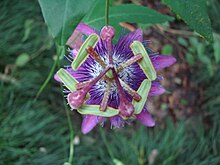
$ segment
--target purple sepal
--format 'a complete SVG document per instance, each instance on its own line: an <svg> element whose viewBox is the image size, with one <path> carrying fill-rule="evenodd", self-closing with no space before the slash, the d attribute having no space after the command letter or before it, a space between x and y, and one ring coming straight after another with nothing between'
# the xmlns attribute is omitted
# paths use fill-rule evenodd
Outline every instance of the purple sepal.
<svg viewBox="0 0 220 165"><path fill-rule="evenodd" d="M89 132L97 125L99 121L103 119L103 117L99 117L92 115L85 115L85 116L82 123L81 128L81 130L83 134L87 134Z"/></svg>
<svg viewBox="0 0 220 165"><path fill-rule="evenodd" d="M157 56L152 56L150 57L152 62L155 69L156 70L162 69L171 65L175 63L176 62L176 58L172 56L162 55L155 55Z"/></svg>
<svg viewBox="0 0 220 165"><path fill-rule="evenodd" d="M124 127L125 121L119 116L113 116L115 117L111 117L110 120L111 124L111 128L115 127L116 128Z"/></svg>
<svg viewBox="0 0 220 165"><path fill-rule="evenodd" d="M150 114L146 109L143 109L141 113L136 115L137 119L146 126L149 127L154 127L155 125L155 121Z"/></svg>
<svg viewBox="0 0 220 165"><path fill-rule="evenodd" d="M160 83L155 83L153 82L151 86L150 93L149 91L149 96L158 96L163 94L166 90L162 87Z"/></svg>

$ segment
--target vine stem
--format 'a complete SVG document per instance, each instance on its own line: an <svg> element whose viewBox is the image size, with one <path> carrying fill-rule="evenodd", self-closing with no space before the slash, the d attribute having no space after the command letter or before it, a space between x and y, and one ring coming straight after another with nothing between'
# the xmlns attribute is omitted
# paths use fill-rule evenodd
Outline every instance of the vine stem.
<svg viewBox="0 0 220 165"><path fill-rule="evenodd" d="M106 24L108 27L109 23L109 0L106 0L105 13L105 18Z"/></svg>
<svg viewBox="0 0 220 165"><path fill-rule="evenodd" d="M62 92L63 98L63 104L65 108L66 115L69 129L70 133L70 139L69 152L68 165L71 165L73 161L74 151L74 131L73 126L70 115L69 109L66 103L66 100L64 99L64 95ZM62 85L60 85L61 90L63 91L63 89L64 89Z"/></svg>
<svg viewBox="0 0 220 165"><path fill-rule="evenodd" d="M63 100L65 107L66 114L68 122L68 124L70 132L70 145L69 154L69 158L68 160L69 164L72 164L74 152L74 132L71 120L70 115L69 109L67 108L65 100L63 98Z"/></svg>
<svg viewBox="0 0 220 165"><path fill-rule="evenodd" d="M63 101L63 105L64 105L67 118L69 130L70 132L70 142L69 155L68 164L71 165L73 161L74 149L74 133L73 126L70 115L69 109L67 105L66 100L63 98L65 98L63 93L62 92ZM60 85L61 91L65 90L64 89L62 85ZM58 69L60 69L60 62L58 62Z"/></svg>
<svg viewBox="0 0 220 165"><path fill-rule="evenodd" d="M59 59L62 53L63 55L64 53L64 47L57 46L57 51L56 60L54 62L49 74L44 82L41 86L36 95L35 100L37 100L40 95L48 84L54 73L57 65L59 61Z"/></svg>

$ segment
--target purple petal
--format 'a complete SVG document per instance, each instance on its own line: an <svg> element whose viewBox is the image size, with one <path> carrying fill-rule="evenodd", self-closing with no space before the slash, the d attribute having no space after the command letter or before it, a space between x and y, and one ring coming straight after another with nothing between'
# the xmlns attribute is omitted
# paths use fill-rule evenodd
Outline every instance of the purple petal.
<svg viewBox="0 0 220 165"><path fill-rule="evenodd" d="M78 50L74 49L73 48L70 52L71 56L72 54L73 60L75 58L78 52Z"/></svg>
<svg viewBox="0 0 220 165"><path fill-rule="evenodd" d="M142 42L143 38L143 31L140 29L138 29L124 36L120 39L116 45L116 49L117 49L121 50L122 48L130 50L130 45L134 42L132 41L137 40L141 42Z"/></svg>
<svg viewBox="0 0 220 165"><path fill-rule="evenodd" d="M130 33L123 37L124 39L124 37L128 39L129 39L133 40L130 42L134 42L132 41L137 40L141 42L143 41L143 31L140 29L138 29Z"/></svg>
<svg viewBox="0 0 220 165"><path fill-rule="evenodd" d="M98 123L101 119L102 119L104 118L92 115L86 115L84 119L83 120L81 127L81 130L83 134L86 134L92 130Z"/></svg>
<svg viewBox="0 0 220 165"><path fill-rule="evenodd" d="M137 119L141 122L146 126L148 127L152 127L155 126L155 121L152 117L147 110L142 110L142 112L141 113L136 115Z"/></svg>
<svg viewBox="0 0 220 165"><path fill-rule="evenodd" d="M155 55L157 56L152 56L150 57L154 67L156 70L162 69L171 65L175 63L176 62L176 58L172 56L162 55Z"/></svg>
<svg viewBox="0 0 220 165"><path fill-rule="evenodd" d="M149 96L158 96L162 94L166 91L161 85L160 83L154 83L153 81L149 94Z"/></svg>
<svg viewBox="0 0 220 165"><path fill-rule="evenodd" d="M124 127L125 121L126 120L124 120L119 116L114 116L110 118L111 124L111 128L115 127L116 128Z"/></svg>
<svg viewBox="0 0 220 165"><path fill-rule="evenodd" d="M87 36L92 35L90 34L96 33L96 30L95 30L89 26L83 23L79 23L77 27L76 26L76 31L80 32L86 35Z"/></svg>

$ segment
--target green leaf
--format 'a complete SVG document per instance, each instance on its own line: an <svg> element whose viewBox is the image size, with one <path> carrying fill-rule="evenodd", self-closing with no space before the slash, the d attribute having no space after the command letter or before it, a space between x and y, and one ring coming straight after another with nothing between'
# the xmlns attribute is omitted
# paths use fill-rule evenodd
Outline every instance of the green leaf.
<svg viewBox="0 0 220 165"><path fill-rule="evenodd" d="M110 7L109 20L110 25L114 27L118 33L122 30L119 24L121 22L139 23L146 24L153 24L162 23L167 21L171 21L174 19L171 17L163 15L156 11L143 6L131 4L124 4L126 5L122 5L114 6ZM105 8L103 7L105 4L104 0L99 0L96 4L85 17L83 20L84 23L96 29L100 29L101 27L105 25ZM119 36L119 33L115 34Z"/></svg>
<svg viewBox="0 0 220 165"><path fill-rule="evenodd" d="M99 36L96 34L91 34L86 40L80 48L74 60L71 65L73 69L73 70L77 70L79 67L86 59L89 54L86 49L90 46L94 48L97 43L99 39Z"/></svg>
<svg viewBox="0 0 220 165"><path fill-rule="evenodd" d="M64 85L72 92L76 91L75 84L76 84L79 82L73 78L65 69L61 68L57 73L57 75Z"/></svg>
<svg viewBox="0 0 220 165"><path fill-rule="evenodd" d="M16 66L21 67L23 67L30 59L29 55L27 53L23 53L21 54L17 57L16 62L15 61Z"/></svg>
<svg viewBox="0 0 220 165"><path fill-rule="evenodd" d="M215 39L214 44L213 43L214 53L215 61L217 64L220 60L220 40L219 39Z"/></svg>
<svg viewBox="0 0 220 165"><path fill-rule="evenodd" d="M192 65L196 62L195 61L193 55L191 53L187 53L186 55L186 59L189 64Z"/></svg>
<svg viewBox="0 0 220 165"><path fill-rule="evenodd" d="M151 81L147 79L145 79L141 84L141 85L138 90L138 92L137 90L138 94L143 98L138 102L133 99L132 102L133 105L135 109L135 114L139 114L142 110L147 100L148 94L150 90L151 86Z"/></svg>
<svg viewBox="0 0 220 165"><path fill-rule="evenodd" d="M177 39L179 44L185 47L189 46L188 45L187 40L186 39L182 37L178 37Z"/></svg>
<svg viewBox="0 0 220 165"><path fill-rule="evenodd" d="M171 8L181 19L193 29L209 41L213 41L213 38L211 24L207 11L206 2L205 0L163 0L163 2Z"/></svg>
<svg viewBox="0 0 220 165"><path fill-rule="evenodd" d="M39 2L43 15L45 21L52 35L55 39L58 44L61 45L65 45L66 42L68 38L71 34L77 25L86 14L90 8L94 1L95 0L43 0L39 0Z"/></svg>
<svg viewBox="0 0 220 165"><path fill-rule="evenodd" d="M163 46L161 53L164 55L168 55L172 54L173 50L173 48L171 44L167 44Z"/></svg>
<svg viewBox="0 0 220 165"><path fill-rule="evenodd" d="M141 54L143 58L138 63L145 74L149 80L155 80L156 78L156 72L152 63L147 52L144 47L142 43L138 41L134 41L130 46L132 50L132 51L135 55L140 54Z"/></svg>
<svg viewBox="0 0 220 165"><path fill-rule="evenodd" d="M83 106L77 109L77 111L81 114L87 114L99 116L108 117L114 116L119 114L119 110L109 107L107 107L106 111L100 111L99 109L99 105L83 105Z"/></svg>

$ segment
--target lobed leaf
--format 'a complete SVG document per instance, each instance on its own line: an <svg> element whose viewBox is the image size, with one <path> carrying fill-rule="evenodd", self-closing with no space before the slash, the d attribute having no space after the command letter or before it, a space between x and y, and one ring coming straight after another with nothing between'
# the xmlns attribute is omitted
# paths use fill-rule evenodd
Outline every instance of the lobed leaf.
<svg viewBox="0 0 220 165"><path fill-rule="evenodd" d="M133 105L135 109L135 114L139 114L142 110L147 100L148 94L150 90L151 86L151 81L147 79L145 79L141 84L141 85L138 90L138 92L137 90L138 94L143 98L138 102L133 99L132 102Z"/></svg>
<svg viewBox="0 0 220 165"><path fill-rule="evenodd" d="M135 55L141 54L143 56L142 61L141 59L138 63L142 69L149 80L151 80L151 81L156 79L156 72L150 59L149 56L142 43L138 41L134 41L130 46L132 50Z"/></svg>
<svg viewBox="0 0 220 165"><path fill-rule="evenodd" d="M80 66L86 59L89 54L86 49L90 46L94 48L97 43L99 39L99 36L96 34L91 34L85 41L80 48L74 60L71 65L73 69L73 70L77 70Z"/></svg>
<svg viewBox="0 0 220 165"><path fill-rule="evenodd" d="M119 110L109 107L107 107L106 111L100 111L99 109L99 105L83 105L83 106L77 109L77 111L81 114L87 114L106 117L111 117L119 114Z"/></svg>

